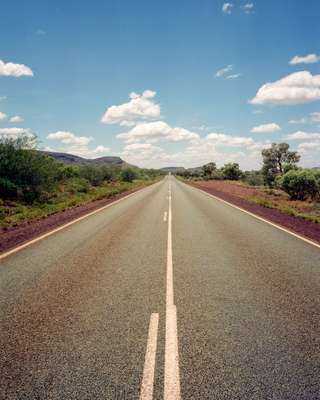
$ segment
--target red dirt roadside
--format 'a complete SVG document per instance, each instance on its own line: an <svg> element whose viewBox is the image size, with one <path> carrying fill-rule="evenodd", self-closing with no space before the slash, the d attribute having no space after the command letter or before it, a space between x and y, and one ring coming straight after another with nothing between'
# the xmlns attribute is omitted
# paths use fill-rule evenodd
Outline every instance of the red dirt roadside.
<svg viewBox="0 0 320 400"><path fill-rule="evenodd" d="M223 181L199 181L190 183L193 186L233 204L261 217L269 221L279 225L319 244L320 244L320 224L294 216L286 214L277 209L269 208L247 201L247 200L241 196L250 195L250 190L254 192L255 188L243 187L239 185Z"/></svg>

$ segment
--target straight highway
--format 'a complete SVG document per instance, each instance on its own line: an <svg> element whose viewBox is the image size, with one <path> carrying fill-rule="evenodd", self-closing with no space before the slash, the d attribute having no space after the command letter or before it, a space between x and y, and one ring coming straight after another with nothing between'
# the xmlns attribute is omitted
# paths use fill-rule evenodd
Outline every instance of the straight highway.
<svg viewBox="0 0 320 400"><path fill-rule="evenodd" d="M253 217L177 180L170 175L163 180L22 249L1 257L0 263L0 399L91 399L166 399L230 399L320 400L320 248Z"/></svg>

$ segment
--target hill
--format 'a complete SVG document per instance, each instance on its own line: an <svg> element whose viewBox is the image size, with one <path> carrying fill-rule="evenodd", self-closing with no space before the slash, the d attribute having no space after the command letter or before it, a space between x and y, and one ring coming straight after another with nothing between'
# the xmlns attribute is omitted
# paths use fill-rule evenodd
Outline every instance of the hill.
<svg viewBox="0 0 320 400"><path fill-rule="evenodd" d="M160 169L161 171L166 172L172 172L170 173L174 174L179 172L180 173L186 170L185 169L184 167L164 167Z"/></svg>
<svg viewBox="0 0 320 400"><path fill-rule="evenodd" d="M123 160L119 157L113 156L109 156L101 157L93 159L88 159L78 156L66 153L54 152L49 152L45 151L44 153L52 157L58 161L66 164L79 165L97 165L120 166L125 166L129 165Z"/></svg>

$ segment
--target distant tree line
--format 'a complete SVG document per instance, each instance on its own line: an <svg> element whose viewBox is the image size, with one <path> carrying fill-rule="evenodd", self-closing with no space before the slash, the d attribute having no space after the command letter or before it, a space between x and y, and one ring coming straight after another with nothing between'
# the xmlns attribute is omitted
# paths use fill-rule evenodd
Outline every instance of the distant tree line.
<svg viewBox="0 0 320 400"><path fill-rule="evenodd" d="M82 165L80 166L68 165L61 163L49 156L36 150L36 138L31 138L27 136L22 136L15 139L4 137L0 138L0 199L9 199L22 201L27 203L40 202L45 202L58 188L63 183L68 181L74 189L75 192L88 192L91 187L99 186L105 182L131 182L138 179L152 179L159 175L161 171L150 169L143 169L132 167Z"/></svg>
<svg viewBox="0 0 320 400"><path fill-rule="evenodd" d="M108 182L131 182L138 179L145 180L153 179L164 173L159 170L131 167L83 165L67 165L59 162L45 154L36 150L36 138L31 138L27 136L22 136L15 139L4 137L0 138L0 199L9 199L21 201L27 203L44 202L56 192L66 181L75 193L87 192L92 188L102 185ZM219 169L214 162L208 163L199 168L181 171L176 173L187 179L222 180L243 181L254 186L265 186L282 189L294 200L320 199L320 169L305 169L298 166L300 156L296 151L291 151L287 143L273 144L268 148L262 150L262 168L257 171L241 171L238 163L227 163Z"/></svg>
<svg viewBox="0 0 320 400"><path fill-rule="evenodd" d="M257 171L241 171L238 163L227 163L221 168L217 168L216 163L212 162L206 164L199 168L178 172L177 174L187 179L202 180L232 180L236 181L241 180L253 186L260 186L264 185L273 188L281 189L288 193L291 199L296 200L305 200L309 198L315 200L320 200L320 169L308 169L302 168L297 165L300 160L300 155L295 151L289 151L290 146L286 143L275 144L274 142L269 148L262 150L262 168Z"/></svg>

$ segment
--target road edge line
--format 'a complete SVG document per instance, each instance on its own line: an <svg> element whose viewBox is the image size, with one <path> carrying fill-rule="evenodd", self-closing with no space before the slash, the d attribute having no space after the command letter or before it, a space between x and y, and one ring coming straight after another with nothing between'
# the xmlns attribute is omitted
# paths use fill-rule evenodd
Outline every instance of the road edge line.
<svg viewBox="0 0 320 400"><path fill-rule="evenodd" d="M118 203L151 187L161 182L156 182L152 184L137 190L136 191L125 196L91 212L71 221L56 228L20 245L4 253L0 254L0 260L1 260L13 254L22 250L27 247L56 233L78 222L114 205Z"/></svg>
<svg viewBox="0 0 320 400"><path fill-rule="evenodd" d="M183 182L181 182L187 186L197 190L202 193L217 200L243 212L253 217L285 232L316 247L320 249L320 244L319 244L315 242L310 239L308 239L303 236L293 232L288 229L270 221L253 213L233 204L216 196L205 191L201 189L187 184Z"/></svg>

